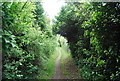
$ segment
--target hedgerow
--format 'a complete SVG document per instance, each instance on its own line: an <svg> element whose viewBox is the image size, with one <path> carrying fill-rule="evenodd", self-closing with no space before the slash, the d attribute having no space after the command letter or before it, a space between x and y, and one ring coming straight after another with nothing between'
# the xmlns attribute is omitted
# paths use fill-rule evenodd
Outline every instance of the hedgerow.
<svg viewBox="0 0 120 81"><path fill-rule="evenodd" d="M3 2L2 5L2 13L3 13L2 17L3 25L2 35L2 39L3 49L2 47L3 53L2 52L3 60L3 76L2 74L3 79L37 79L37 76L40 76L39 71L40 73L44 72L45 68L46 67L44 67L49 58L49 57L53 52L56 45L55 38L55 36L53 36L51 31L47 30L48 27L47 23L45 23L45 16L43 15L44 11L42 7L41 3L25 2ZM45 29L47 29L43 31L43 28ZM40 78L42 77L38 77Z"/></svg>
<svg viewBox="0 0 120 81"><path fill-rule="evenodd" d="M70 47L72 55L72 56L76 62L76 63L79 67L80 73L83 79L85 79L89 81L119 81L120 79L120 63L119 65L120 59L120 35L120 27L119 29L120 23L120 3L118 2L113 2L115 3L109 2L100 2L84 3L76 2L70 3L69 1L61 10L61 11L57 17L56 15L56 21L54 22L53 29L54 33L58 33L66 37L68 40Z"/></svg>

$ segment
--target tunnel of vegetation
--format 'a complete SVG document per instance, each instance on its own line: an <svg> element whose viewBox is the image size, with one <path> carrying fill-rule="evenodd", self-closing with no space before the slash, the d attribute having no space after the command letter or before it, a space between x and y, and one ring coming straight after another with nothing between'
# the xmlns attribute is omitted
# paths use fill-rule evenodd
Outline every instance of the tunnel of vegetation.
<svg viewBox="0 0 120 81"><path fill-rule="evenodd" d="M111 2L81 3L80 2L66 3L66 5L62 7L61 11L56 18L52 27L51 27L50 23L50 19L45 16L44 13L41 3L37 2L38 3L30 2L3 2L2 5L2 23L3 27L2 34L2 55L3 71L2 75L3 79L41 79L43 75L48 75L44 73L47 69L47 63L50 56L53 52L59 41L57 41L56 34L60 34L65 37L67 38L68 42L71 52L72 56L79 67L80 74L82 78L87 80L88 81L119 81L120 79L120 23L120 2L116 2L112 3Z"/></svg>
<svg viewBox="0 0 120 81"><path fill-rule="evenodd" d="M53 26L53 30L54 34L58 33L62 35L68 39L68 41L72 55L72 56L76 62L76 63L79 67L80 73L83 79L89 80L92 81L116 81L120 80L120 36L120 3L118 2L113 2L115 3L109 2L101 2L83 3L77 2L69 3L69 2L64 6L62 7L61 11L57 17L56 15L56 19L54 22Z"/></svg>

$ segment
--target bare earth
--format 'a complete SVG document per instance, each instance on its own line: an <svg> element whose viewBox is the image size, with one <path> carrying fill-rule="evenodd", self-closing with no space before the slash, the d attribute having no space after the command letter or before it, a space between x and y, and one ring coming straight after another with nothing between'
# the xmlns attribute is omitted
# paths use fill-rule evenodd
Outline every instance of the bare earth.
<svg viewBox="0 0 120 81"><path fill-rule="evenodd" d="M60 71L60 63L61 51L56 61L55 68L54 75L53 79L60 79L61 72Z"/></svg>
<svg viewBox="0 0 120 81"><path fill-rule="evenodd" d="M68 58L61 60L60 59L61 55L62 55L60 51L58 52L60 53L57 59L56 60L55 69L53 79L81 79L80 74L78 71L78 67L75 65L74 64L72 58Z"/></svg>

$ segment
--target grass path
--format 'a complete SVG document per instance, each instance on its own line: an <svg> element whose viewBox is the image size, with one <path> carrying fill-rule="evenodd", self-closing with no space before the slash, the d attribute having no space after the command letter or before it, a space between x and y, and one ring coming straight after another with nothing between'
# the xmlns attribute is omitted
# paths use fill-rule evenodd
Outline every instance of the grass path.
<svg viewBox="0 0 120 81"><path fill-rule="evenodd" d="M73 60L70 55L70 52L68 51L63 47L63 48L58 49L59 55L56 60L54 74L53 79L81 79L80 74L78 71L78 67L74 64Z"/></svg>
<svg viewBox="0 0 120 81"><path fill-rule="evenodd" d="M80 74L78 71L78 69L77 64L76 66L70 54L70 51L68 51L63 48L62 47L61 52L62 53L60 65L61 71L61 78L64 79L81 79Z"/></svg>
<svg viewBox="0 0 120 81"><path fill-rule="evenodd" d="M71 57L67 57L69 58L66 58L62 60L61 61L61 66L60 64L61 68L61 78L64 79L81 79L80 74L78 71L78 67L74 64L73 59Z"/></svg>

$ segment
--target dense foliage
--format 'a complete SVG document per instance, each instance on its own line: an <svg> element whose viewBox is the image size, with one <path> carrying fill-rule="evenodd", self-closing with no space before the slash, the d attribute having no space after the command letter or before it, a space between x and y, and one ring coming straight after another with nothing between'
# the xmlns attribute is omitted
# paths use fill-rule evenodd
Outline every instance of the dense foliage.
<svg viewBox="0 0 120 81"><path fill-rule="evenodd" d="M119 2L115 2L113 3L109 2L83 3L76 2L72 3L68 3L64 6L62 7L61 11L57 17L56 15L56 21L54 21L53 30L54 34L57 33L58 33L66 37L70 46L70 51L71 49L72 56L75 60L80 69L81 74L82 78L91 81L119 81L120 79L120 35L119 37L120 33L120 4Z"/></svg>
<svg viewBox="0 0 120 81"><path fill-rule="evenodd" d="M23 2L6 2L2 3L2 10L3 16L2 14L3 28L2 34L3 52L3 75L3 79L36 79L41 78L41 74L42 76L45 69L46 71L46 68L44 67L49 57L53 52L54 48L56 44L54 39L56 38L52 35L51 31L47 30L47 29L49 25L47 25L48 21L47 23L44 21L48 19L46 18L45 20L44 11L41 4L42 3ZM46 29L46 30L43 31L43 29Z"/></svg>

